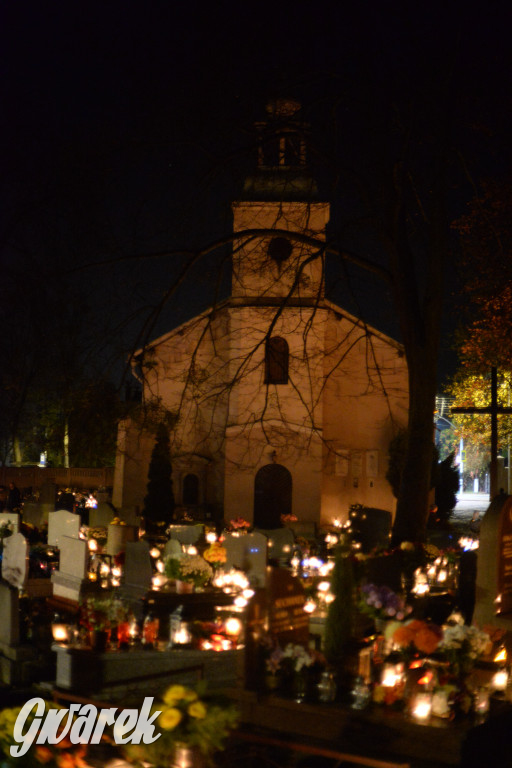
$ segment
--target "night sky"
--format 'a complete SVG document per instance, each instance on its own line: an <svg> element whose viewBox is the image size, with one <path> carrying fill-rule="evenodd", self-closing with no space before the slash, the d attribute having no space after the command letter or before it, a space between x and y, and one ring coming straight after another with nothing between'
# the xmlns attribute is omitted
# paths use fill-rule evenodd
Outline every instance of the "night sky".
<svg viewBox="0 0 512 768"><path fill-rule="evenodd" d="M450 190L450 216L460 216L474 189L486 176L507 177L510 171L509 135L512 68L509 37L511 16L508 3L475 3L353 2L190 2L135 0L123 2L2 0L0 4L1 94L1 250L6 276L0 298L9 317L23 301L12 296L29 296L34 284L56 290L56 313L70 300L94 307L90 322L106 341L96 359L115 372L183 260L167 253L207 243L231 230L230 203L238 194L255 157L251 124L264 115L264 104L275 95L298 97L312 128L312 160L323 198L332 202L331 238L380 261L382 254L373 238L365 234L355 196L362 180L371 184L384 142L393 154L393 113L400 118L414 104L415 119L428 125L441 83L449 82L450 101L447 113L455 155L463 157L467 175L454 166ZM398 333L386 288L354 271L348 281L331 268L330 297L392 334ZM156 322L153 335L163 332L211 303L210 287L218 270L218 258L200 266ZM454 326L448 313L441 372L454 367L448 332ZM452 269L448 293L457 288Z"/></svg>

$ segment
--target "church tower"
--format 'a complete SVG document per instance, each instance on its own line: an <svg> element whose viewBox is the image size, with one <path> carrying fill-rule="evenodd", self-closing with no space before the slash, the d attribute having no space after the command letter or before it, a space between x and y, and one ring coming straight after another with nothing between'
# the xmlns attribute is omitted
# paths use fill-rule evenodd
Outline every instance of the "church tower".
<svg viewBox="0 0 512 768"><path fill-rule="evenodd" d="M267 104L267 119L256 124L258 143L258 162L256 171L245 180L242 200L233 203L234 233L246 233L233 247L232 299L242 304L276 305L286 299L288 305L312 305L324 295L324 256L322 245L325 240L325 230L329 217L329 204L317 201L317 186L308 169L307 147L308 127L301 118L299 102L291 100L277 99ZM254 230L254 236L247 236Z"/></svg>

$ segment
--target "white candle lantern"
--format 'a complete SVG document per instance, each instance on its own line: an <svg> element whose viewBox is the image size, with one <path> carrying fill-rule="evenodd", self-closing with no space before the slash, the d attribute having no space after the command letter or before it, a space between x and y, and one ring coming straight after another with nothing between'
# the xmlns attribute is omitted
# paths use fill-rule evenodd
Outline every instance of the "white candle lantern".
<svg viewBox="0 0 512 768"><path fill-rule="evenodd" d="M394 687L400 684L404 681L404 667L403 663L394 664L388 663L384 663L381 678L381 685L385 687Z"/></svg>
<svg viewBox="0 0 512 768"><path fill-rule="evenodd" d="M420 722L426 722L430 719L432 708L432 693L424 691L423 692L419 692L414 695L411 702L411 714L414 719Z"/></svg>
<svg viewBox="0 0 512 768"><path fill-rule="evenodd" d="M508 683L508 673L507 669L503 668L496 671L492 678L491 682L491 686L494 691L501 692L505 691Z"/></svg>
<svg viewBox="0 0 512 768"><path fill-rule="evenodd" d="M52 626L52 635L55 642L62 643L68 643L70 638L69 628L66 624L60 623L53 623Z"/></svg>

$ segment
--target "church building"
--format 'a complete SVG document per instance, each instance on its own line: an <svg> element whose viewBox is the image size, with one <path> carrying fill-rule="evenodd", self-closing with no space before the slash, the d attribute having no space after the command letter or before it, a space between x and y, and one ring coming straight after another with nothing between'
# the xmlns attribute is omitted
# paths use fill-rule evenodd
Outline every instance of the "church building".
<svg viewBox="0 0 512 768"><path fill-rule="evenodd" d="M281 515L293 514L301 522L318 525L346 519L350 505L357 503L394 512L395 500L385 476L389 441L408 420L407 364L400 344L328 300L324 294L326 227L329 220L329 204L318 200L317 186L307 166L307 127L301 119L299 103L277 99L267 106L267 119L256 125L259 141L257 168L245 181L242 197L233 204L232 282L229 298L160 337L138 352L133 370L142 385L144 404L158 403L177 417L171 433L174 496L178 508L186 508L193 518L244 518L263 530L280 526ZM148 466L156 435L127 420L120 427L113 502L117 508L142 507L146 490Z"/></svg>

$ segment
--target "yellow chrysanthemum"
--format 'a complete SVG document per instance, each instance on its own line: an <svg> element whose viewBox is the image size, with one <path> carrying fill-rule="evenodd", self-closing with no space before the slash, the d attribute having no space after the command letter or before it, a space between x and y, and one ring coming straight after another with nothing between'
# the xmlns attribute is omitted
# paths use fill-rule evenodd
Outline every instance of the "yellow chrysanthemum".
<svg viewBox="0 0 512 768"><path fill-rule="evenodd" d="M189 715L197 719L205 719L207 711L206 707L203 702L199 701L195 701L189 705L188 710L187 709Z"/></svg>
<svg viewBox="0 0 512 768"><path fill-rule="evenodd" d="M185 694L182 699L186 702L193 702L197 700L198 699L198 695L195 691L191 690L186 690Z"/></svg>
<svg viewBox="0 0 512 768"><path fill-rule="evenodd" d="M162 712L158 719L158 722L161 728L165 730L173 730L180 722L182 718L182 714L180 710L174 707L170 707Z"/></svg>
<svg viewBox="0 0 512 768"><path fill-rule="evenodd" d="M182 685L175 684L169 687L165 693L163 697L163 702L171 706L178 701L185 698L187 693L187 689Z"/></svg>

